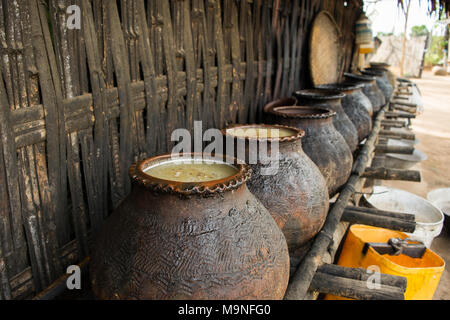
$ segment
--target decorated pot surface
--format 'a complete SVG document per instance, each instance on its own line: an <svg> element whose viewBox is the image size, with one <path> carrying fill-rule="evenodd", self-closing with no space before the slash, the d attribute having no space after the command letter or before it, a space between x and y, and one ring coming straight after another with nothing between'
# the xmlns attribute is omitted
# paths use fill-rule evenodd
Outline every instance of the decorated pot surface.
<svg viewBox="0 0 450 320"><path fill-rule="evenodd" d="M298 128L275 125L237 125L223 131L226 137L245 142L247 162L250 157L249 153L254 153L250 141L256 138L251 134L244 136L235 132L250 132L254 129L274 131L279 130L291 135L270 139L267 148L271 158L277 161L276 171L270 172L264 172L268 165L260 160L250 165L253 172L251 179L247 183L250 190L267 208L285 236L287 241L292 264L295 265L302 258L299 254L299 249L319 232L327 216L329 205L329 198L326 182L319 169L309 157L303 152L302 141L306 132ZM265 137L257 139L259 143L266 142Z"/></svg>

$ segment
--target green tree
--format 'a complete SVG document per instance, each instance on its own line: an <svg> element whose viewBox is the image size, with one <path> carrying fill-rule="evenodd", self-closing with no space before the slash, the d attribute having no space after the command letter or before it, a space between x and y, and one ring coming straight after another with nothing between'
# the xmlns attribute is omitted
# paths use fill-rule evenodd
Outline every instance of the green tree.
<svg viewBox="0 0 450 320"><path fill-rule="evenodd" d="M413 26L411 30L411 37L425 36L428 35L429 32L426 26L425 25L421 25L419 26Z"/></svg>

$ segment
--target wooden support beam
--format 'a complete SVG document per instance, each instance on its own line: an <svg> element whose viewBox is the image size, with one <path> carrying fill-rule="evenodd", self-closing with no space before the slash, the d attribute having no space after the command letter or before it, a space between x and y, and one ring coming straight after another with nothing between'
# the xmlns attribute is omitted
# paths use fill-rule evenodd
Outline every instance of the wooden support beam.
<svg viewBox="0 0 450 320"><path fill-rule="evenodd" d="M317 291L351 299L364 300L404 300L404 292L402 289L395 287L381 284L378 289L373 289L369 288L366 281L363 281L340 277L333 276L325 273L317 272L311 282L311 289Z"/></svg>
<svg viewBox="0 0 450 320"><path fill-rule="evenodd" d="M404 213L395 212L380 210L373 208L359 207L353 206L349 206L345 209L351 211L356 211L360 212L373 214L375 215L387 217L400 219L408 221L415 222L415 216L414 214Z"/></svg>
<svg viewBox="0 0 450 320"><path fill-rule="evenodd" d="M368 272L365 268L352 268L331 264L325 264L320 266L317 271L326 274L346 278L363 281L369 280L373 273ZM396 287L405 292L407 285L407 280L405 277L393 275L385 274L380 274L380 283L386 285Z"/></svg>
<svg viewBox="0 0 450 320"><path fill-rule="evenodd" d="M378 144L376 147L375 152L378 153L385 153L404 154L408 154L410 155L414 153L415 148L412 146L400 146L388 145Z"/></svg>
<svg viewBox="0 0 450 320"><path fill-rule="evenodd" d="M407 132L402 132L387 130L381 130L380 132L380 136L389 138L391 137L399 139L411 140L412 141L416 139L415 134Z"/></svg>
<svg viewBox="0 0 450 320"><path fill-rule="evenodd" d="M362 177L374 179L389 180L411 181L412 182L421 182L421 175L419 171L402 170L383 168L367 168L364 173Z"/></svg>
<svg viewBox="0 0 450 320"><path fill-rule="evenodd" d="M412 233L416 230L416 223L409 221L385 216L381 216L369 213L364 212L354 211L346 209L343 214L342 220L347 222L366 225L377 227L384 228L392 230L405 232Z"/></svg>

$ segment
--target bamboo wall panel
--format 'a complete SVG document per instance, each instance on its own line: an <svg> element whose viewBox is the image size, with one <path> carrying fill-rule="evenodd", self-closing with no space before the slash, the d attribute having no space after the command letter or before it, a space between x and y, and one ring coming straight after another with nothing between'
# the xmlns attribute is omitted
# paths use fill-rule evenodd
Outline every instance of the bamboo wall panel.
<svg viewBox="0 0 450 320"><path fill-rule="evenodd" d="M353 26L360 12L361 1L301 0L16 0L0 0L0 259L0 299L17 299L30 297L48 286L63 273L68 265L80 262L89 252L91 239L104 220L130 191L128 168L134 161L170 151L172 145L171 132L179 127L193 131L195 121L203 121L203 129L224 127L233 123L253 123L261 121L263 106L272 100L291 95L293 91L310 86L307 62L309 27L318 11L325 9L332 13L342 31L343 57L342 71L352 69L354 36ZM69 5L77 5L81 12L81 29L67 29Z"/></svg>

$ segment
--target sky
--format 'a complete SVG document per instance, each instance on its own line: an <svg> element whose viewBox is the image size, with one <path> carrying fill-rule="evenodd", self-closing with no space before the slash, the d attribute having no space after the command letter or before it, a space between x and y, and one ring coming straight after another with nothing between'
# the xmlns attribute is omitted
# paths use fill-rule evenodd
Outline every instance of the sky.
<svg viewBox="0 0 450 320"><path fill-rule="evenodd" d="M375 35L379 32L383 32L387 33L394 32L394 34L398 34L403 33L405 20L404 15L400 8L397 5L397 0L380 0L375 2L374 0L365 0L365 11L372 23L372 27ZM410 11L408 26L408 35L409 35L412 27L418 25L426 25L429 31L432 29L434 35L442 35L444 28L440 25L437 27L433 27L438 19L436 16L429 16L428 11L428 0L412 0Z"/></svg>

